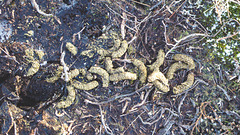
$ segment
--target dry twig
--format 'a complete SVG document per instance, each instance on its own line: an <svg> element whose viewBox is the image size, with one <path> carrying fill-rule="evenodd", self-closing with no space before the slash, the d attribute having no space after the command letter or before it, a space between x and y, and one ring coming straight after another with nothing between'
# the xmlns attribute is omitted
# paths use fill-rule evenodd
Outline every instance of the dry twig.
<svg viewBox="0 0 240 135"><path fill-rule="evenodd" d="M123 95L119 95L109 99L107 101L97 102L91 101L87 99L83 100L87 103L88 103L96 105L100 105L105 104L120 98L131 96L144 90L148 89L152 87L152 84L149 84L149 83L145 85L139 89L131 93Z"/></svg>
<svg viewBox="0 0 240 135"><path fill-rule="evenodd" d="M14 56L10 56L10 55L7 49L6 50L6 47L4 51L0 46L0 50L2 50L7 56L7 58L12 59L17 63L20 64L16 59L16 57Z"/></svg>
<svg viewBox="0 0 240 135"><path fill-rule="evenodd" d="M134 110L138 107L142 106L146 101L146 100L149 95L149 94L153 89L152 87L151 89L146 92L148 93L146 93L144 98L142 102L138 104L134 105L130 111L130 112Z"/></svg>
<svg viewBox="0 0 240 135"><path fill-rule="evenodd" d="M217 84L217 88L218 88L223 91L223 92L227 98L228 101L232 100L231 99L229 95L228 96L227 91L218 85Z"/></svg>
<svg viewBox="0 0 240 135"><path fill-rule="evenodd" d="M68 82L69 80L68 75L68 71L69 69L64 61L65 53L65 51L63 51L60 58L60 62L64 69L64 71L65 79L63 79L63 75L61 78L64 80L66 81L64 82Z"/></svg>
<svg viewBox="0 0 240 135"><path fill-rule="evenodd" d="M47 14L40 10L39 6L36 2L35 0L31 0L31 2L32 6L36 9L38 13L44 16L50 17L48 16L54 16L51 14Z"/></svg>
<svg viewBox="0 0 240 135"><path fill-rule="evenodd" d="M101 116L101 121L106 133L112 135L113 135L113 133L110 127L105 123L106 121L105 122L103 112L101 106L99 105L100 112Z"/></svg>

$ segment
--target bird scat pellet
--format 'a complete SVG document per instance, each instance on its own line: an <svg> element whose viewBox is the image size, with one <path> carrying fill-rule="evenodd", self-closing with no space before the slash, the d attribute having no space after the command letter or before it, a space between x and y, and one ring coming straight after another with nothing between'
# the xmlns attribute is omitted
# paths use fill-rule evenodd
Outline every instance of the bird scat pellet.
<svg viewBox="0 0 240 135"><path fill-rule="evenodd" d="M93 81L86 83L81 82L76 80L73 80L72 84L76 89L83 90L91 90L97 87L99 84L97 81Z"/></svg>
<svg viewBox="0 0 240 135"><path fill-rule="evenodd" d="M56 106L58 108L66 108L72 105L74 101L76 96L76 92L74 88L75 87L69 86L65 87L67 88L68 94L65 100L63 100L57 103Z"/></svg>
<svg viewBox="0 0 240 135"><path fill-rule="evenodd" d="M68 74L68 81L69 81L76 77L80 74L79 69L73 69L75 70L71 70Z"/></svg>
<svg viewBox="0 0 240 135"><path fill-rule="evenodd" d="M145 83L147 76L147 71L146 67L143 62L137 59L133 59L131 60L133 64L133 65L137 67L140 72L139 77L139 79L141 83Z"/></svg>
<svg viewBox="0 0 240 135"><path fill-rule="evenodd" d="M124 71L123 67L119 67L114 69L113 66L112 61L110 57L106 57L105 60L105 67L108 73L113 74L120 73L124 72Z"/></svg>
<svg viewBox="0 0 240 135"><path fill-rule="evenodd" d="M121 41L118 39L117 38L114 42L113 48L112 46L109 50L111 51L114 51L118 49L121 45Z"/></svg>
<svg viewBox="0 0 240 135"><path fill-rule="evenodd" d="M162 65L164 61L165 55L164 51L161 49L160 49L158 53L156 61L151 65L149 65L149 67L150 71L157 70L159 70L160 66Z"/></svg>
<svg viewBox="0 0 240 135"><path fill-rule="evenodd" d="M54 83L56 81L60 78L63 71L63 66L58 66L57 70L55 70L54 76L47 78L46 77L46 81L50 83Z"/></svg>
<svg viewBox="0 0 240 135"><path fill-rule="evenodd" d="M114 74L110 75L110 81L114 81L129 80L136 80L137 79L137 75L134 73L128 72L124 72L122 73Z"/></svg>
<svg viewBox="0 0 240 135"><path fill-rule="evenodd" d="M72 43L68 42L66 43L66 47L69 51L70 52L74 55L76 55L78 50L77 51L77 47L75 47Z"/></svg>
<svg viewBox="0 0 240 135"><path fill-rule="evenodd" d="M168 80L162 72L155 70L148 76L148 81L151 82L152 82L156 80L160 80L163 84L168 86Z"/></svg>
<svg viewBox="0 0 240 135"><path fill-rule="evenodd" d="M180 69L188 69L188 65L184 63L176 62L175 63L171 65L168 71L166 77L168 78L166 79L170 79L169 80L173 78L175 72Z"/></svg>
<svg viewBox="0 0 240 135"><path fill-rule="evenodd" d="M89 70L89 72L97 74L101 76L102 80L102 86L104 87L108 87L109 83L109 76L108 72L104 69L100 67L98 67L92 66Z"/></svg>
<svg viewBox="0 0 240 135"><path fill-rule="evenodd" d="M42 50L35 50L35 54L37 55L39 60L41 60L45 54L44 53Z"/></svg>
<svg viewBox="0 0 240 135"><path fill-rule="evenodd" d="M25 55L28 57L32 57L33 59L34 55L34 50L32 49L26 49L25 51Z"/></svg>
<svg viewBox="0 0 240 135"><path fill-rule="evenodd" d="M39 69L40 65L38 61L34 61L30 63L31 65L31 66L28 70L26 74L26 76L31 76L35 74L35 72L36 74Z"/></svg>
<svg viewBox="0 0 240 135"><path fill-rule="evenodd" d="M173 93L176 94L182 93L184 91L188 89L193 85L194 81L194 73L192 72L190 72L187 77L187 80L179 85L178 85L174 87L173 88Z"/></svg>
<svg viewBox="0 0 240 135"><path fill-rule="evenodd" d="M173 56L173 59L177 61L181 61L187 64L188 65L188 69L190 70L195 69L195 64L192 58L186 55L182 54L177 54Z"/></svg>
<svg viewBox="0 0 240 135"><path fill-rule="evenodd" d="M154 80L156 81L153 81L154 86L161 91L166 93L167 92L169 91L169 87L166 85L165 85L158 80Z"/></svg>
<svg viewBox="0 0 240 135"><path fill-rule="evenodd" d="M120 48L117 50L112 52L112 58L118 58L122 56L127 50L128 46L128 44L126 40L122 41Z"/></svg>

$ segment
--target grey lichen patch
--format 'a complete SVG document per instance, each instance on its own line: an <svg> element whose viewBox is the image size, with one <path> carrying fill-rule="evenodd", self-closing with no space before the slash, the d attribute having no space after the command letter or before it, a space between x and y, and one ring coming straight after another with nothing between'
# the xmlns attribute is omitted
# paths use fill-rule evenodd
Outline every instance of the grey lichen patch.
<svg viewBox="0 0 240 135"><path fill-rule="evenodd" d="M73 80L72 84L76 89L83 90L91 90L97 87L99 84L97 81L93 81L86 83L80 82L76 80Z"/></svg>
<svg viewBox="0 0 240 135"><path fill-rule="evenodd" d="M89 72L97 74L101 76L102 80L102 86L104 87L108 87L109 83L109 76L108 72L104 69L100 67L98 67L92 66L89 70Z"/></svg>
<svg viewBox="0 0 240 135"><path fill-rule="evenodd" d="M113 74L120 73L124 72L124 71L123 67L119 67L115 69L113 67L112 61L110 57L106 57L105 60L105 67L108 73Z"/></svg>
<svg viewBox="0 0 240 135"><path fill-rule="evenodd" d="M156 81L153 81L154 86L161 91L166 93L167 92L169 91L169 86L165 85L158 80L154 80Z"/></svg>
<svg viewBox="0 0 240 135"><path fill-rule="evenodd" d="M170 79L169 80L173 78L175 72L180 69L188 69L188 65L184 63L177 62L173 64L172 64L169 69L166 76L168 78L166 79Z"/></svg>
<svg viewBox="0 0 240 135"><path fill-rule="evenodd" d="M158 69L159 69L159 67L163 64L165 56L165 54L163 50L161 48L158 52L157 58L155 62L151 65L149 65L149 70L152 71Z"/></svg>
<svg viewBox="0 0 240 135"><path fill-rule="evenodd" d="M181 61L187 64L188 65L188 69L190 70L195 69L195 64L192 58L186 55L182 54L177 54L173 56L173 59L177 61Z"/></svg>
<svg viewBox="0 0 240 135"><path fill-rule="evenodd" d="M163 84L168 86L168 80L163 73L158 70L159 71L155 70L148 76L148 81L151 82L155 82L153 81L158 80L162 82Z"/></svg>
<svg viewBox="0 0 240 135"><path fill-rule="evenodd" d="M75 47L72 43L68 42L66 43L66 47L69 51L70 52L74 55L76 55L78 50L77 51L77 47Z"/></svg>
<svg viewBox="0 0 240 135"><path fill-rule="evenodd" d="M57 103L56 106L58 108L66 108L72 105L74 101L76 96L76 92L74 88L75 87L69 86L65 87L67 88L68 94L65 100L63 100Z"/></svg>
<svg viewBox="0 0 240 135"><path fill-rule="evenodd" d="M141 83L145 83L147 76L147 71L146 67L143 62L137 59L133 59L131 60L133 64L133 65L137 67L140 72L139 77L139 79Z"/></svg>
<svg viewBox="0 0 240 135"><path fill-rule="evenodd" d="M50 83L54 83L56 81L60 78L63 71L63 66L59 66L56 71L55 70L54 76L51 77L46 79L46 81Z"/></svg>
<svg viewBox="0 0 240 135"><path fill-rule="evenodd" d="M128 44L126 40L122 41L121 45L118 50L112 52L112 58L118 58L122 56L127 50L128 46Z"/></svg>
<svg viewBox="0 0 240 135"><path fill-rule="evenodd" d="M110 75L110 81L114 81L129 80L136 80L137 79L137 75L134 73L128 72L124 72L122 73L114 74Z"/></svg>
<svg viewBox="0 0 240 135"><path fill-rule="evenodd" d="M40 65L38 61L34 61L30 63L31 65L31 66L28 70L26 74L27 77L30 76L34 75L36 72L37 74L37 72L39 69Z"/></svg>
<svg viewBox="0 0 240 135"><path fill-rule="evenodd" d="M194 73L192 72L190 72L187 77L187 80L179 85L178 85L174 87L173 88L173 93L176 94L182 93L184 91L188 89L193 85L194 81Z"/></svg>

